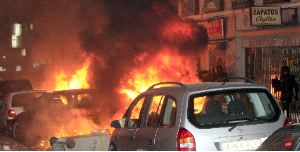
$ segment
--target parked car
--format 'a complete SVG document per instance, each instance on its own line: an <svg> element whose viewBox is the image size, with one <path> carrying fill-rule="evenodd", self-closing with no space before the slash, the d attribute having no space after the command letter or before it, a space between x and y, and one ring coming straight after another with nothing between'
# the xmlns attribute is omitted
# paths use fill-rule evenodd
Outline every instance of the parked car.
<svg viewBox="0 0 300 152"><path fill-rule="evenodd" d="M12 101L12 105L16 104L15 102L19 101L21 105L25 107L20 110L14 108L17 115L13 117L13 119L9 126L13 126L11 128L13 137L20 141L38 149L47 148L45 144L41 144L41 142L46 141L52 136L60 130L60 127L65 127L65 124L68 129L72 128L76 128L77 126L70 127L69 124L71 122L75 122L83 117L88 123L92 122L92 117L86 107L91 103L88 101L92 99L93 90L89 89L75 89L73 90L51 91L22 91L22 93L27 92L26 96L23 94L14 100L16 93L12 93L12 99L7 101ZM65 131L70 131L70 130L62 130Z"/></svg>
<svg viewBox="0 0 300 152"><path fill-rule="evenodd" d="M267 88L258 85L248 79L246 82L228 82L229 77L222 82L206 82L195 84L183 84L179 82L164 82L153 85L145 92L140 94L129 106L122 119L112 121L111 126L115 128L111 137L110 150L178 150L182 151L187 150L192 151L223 150L227 151L236 150L254 150L259 147L262 142L275 131L284 125L287 120L279 106Z"/></svg>
<svg viewBox="0 0 300 152"><path fill-rule="evenodd" d="M20 115L25 112L28 107L33 105L37 103L37 99L42 95L47 93L47 91L43 90L23 90L25 91L10 92L4 99L1 105L0 118L0 128L4 131L6 135L11 135L16 138L19 138L20 124L17 120Z"/></svg>
<svg viewBox="0 0 300 152"><path fill-rule="evenodd" d="M300 124L298 123L299 124L294 124L289 126L283 127L278 130L275 132L265 140L257 150L262 151L300 151Z"/></svg>

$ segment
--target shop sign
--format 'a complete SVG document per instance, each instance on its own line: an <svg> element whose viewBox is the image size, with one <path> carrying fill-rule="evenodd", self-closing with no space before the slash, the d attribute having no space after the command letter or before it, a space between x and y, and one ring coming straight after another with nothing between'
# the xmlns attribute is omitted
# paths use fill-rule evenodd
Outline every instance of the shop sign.
<svg viewBox="0 0 300 152"><path fill-rule="evenodd" d="M251 21L251 25L281 25L281 8L279 7L251 7L251 13L250 11Z"/></svg>
<svg viewBox="0 0 300 152"><path fill-rule="evenodd" d="M224 39L224 23L223 19L219 18L221 19L208 20L210 21L199 22L198 24L203 26L207 29L207 33L210 40Z"/></svg>
<svg viewBox="0 0 300 152"><path fill-rule="evenodd" d="M223 9L223 0L204 0L204 6L203 10L205 13L210 12L222 11Z"/></svg>
<svg viewBox="0 0 300 152"><path fill-rule="evenodd" d="M260 38L244 39L243 42L243 47L246 48L259 48L266 47L283 46L300 46L300 36L295 36L285 37L281 36L283 37L276 37L264 38Z"/></svg>
<svg viewBox="0 0 300 152"><path fill-rule="evenodd" d="M239 9L248 8L254 6L254 1L252 0L232 0L231 5L231 9L236 10L234 9Z"/></svg>

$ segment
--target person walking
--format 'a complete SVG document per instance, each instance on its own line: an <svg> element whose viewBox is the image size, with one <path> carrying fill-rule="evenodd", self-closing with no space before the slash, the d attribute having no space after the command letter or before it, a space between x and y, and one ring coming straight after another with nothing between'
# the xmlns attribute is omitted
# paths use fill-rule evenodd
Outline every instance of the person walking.
<svg viewBox="0 0 300 152"><path fill-rule="evenodd" d="M298 94L299 88L294 75L290 73L290 70L288 66L284 66L281 68L280 85L281 96L280 98L283 110L286 111L286 115L289 119L290 111L290 104L292 103L293 97L297 102L298 98Z"/></svg>

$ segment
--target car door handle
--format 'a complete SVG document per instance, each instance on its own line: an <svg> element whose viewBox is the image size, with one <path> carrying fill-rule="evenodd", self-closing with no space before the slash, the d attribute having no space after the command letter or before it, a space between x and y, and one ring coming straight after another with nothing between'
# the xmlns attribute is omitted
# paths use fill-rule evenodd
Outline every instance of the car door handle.
<svg viewBox="0 0 300 152"><path fill-rule="evenodd" d="M150 139L148 140L149 144L150 145L154 145L154 139Z"/></svg>

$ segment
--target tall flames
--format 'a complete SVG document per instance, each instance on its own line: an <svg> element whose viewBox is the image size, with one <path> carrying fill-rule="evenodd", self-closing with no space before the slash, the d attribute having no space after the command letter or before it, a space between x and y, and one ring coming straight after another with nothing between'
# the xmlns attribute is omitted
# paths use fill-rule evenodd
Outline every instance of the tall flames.
<svg viewBox="0 0 300 152"><path fill-rule="evenodd" d="M88 82L89 78L89 68L91 64L92 60L91 56L90 58L89 56L84 62L82 67L77 70L74 74L69 75L68 76L64 70L62 70L57 74L55 76L55 86L54 90L62 90L73 89L90 88L90 86Z"/></svg>
<svg viewBox="0 0 300 152"><path fill-rule="evenodd" d="M139 67L135 68L121 79L121 85L120 83L119 94L124 95L128 99L123 99L122 106L123 110L125 110L132 100L139 94L145 91L152 85L156 83L168 81L176 81L184 83L192 83L200 81L197 76L193 61L185 56L180 55L177 51L166 48L161 51L156 55L155 55L148 60L146 64L144 58L150 54L143 54L136 59L137 63L144 63ZM120 112L119 116L122 114Z"/></svg>
<svg viewBox="0 0 300 152"><path fill-rule="evenodd" d="M80 135L88 134L94 131L99 128L93 121L87 118L83 117L72 117L74 112L85 112L75 109L69 109L67 110L62 107L57 107L60 109L55 109L61 113L61 117L69 120L68 122L56 124L49 124L51 129L47 131L49 138L53 136L58 137L62 137ZM54 78L55 81L54 88L48 90L58 90L81 89L85 89L90 88L89 80L90 78L90 67L94 56L89 56L85 58L85 59L81 67L80 67L74 72L67 71L62 69L55 71ZM40 141L39 146L44 149L50 146L49 140L45 139ZM67 99L62 97L61 100L64 105L68 105Z"/></svg>

